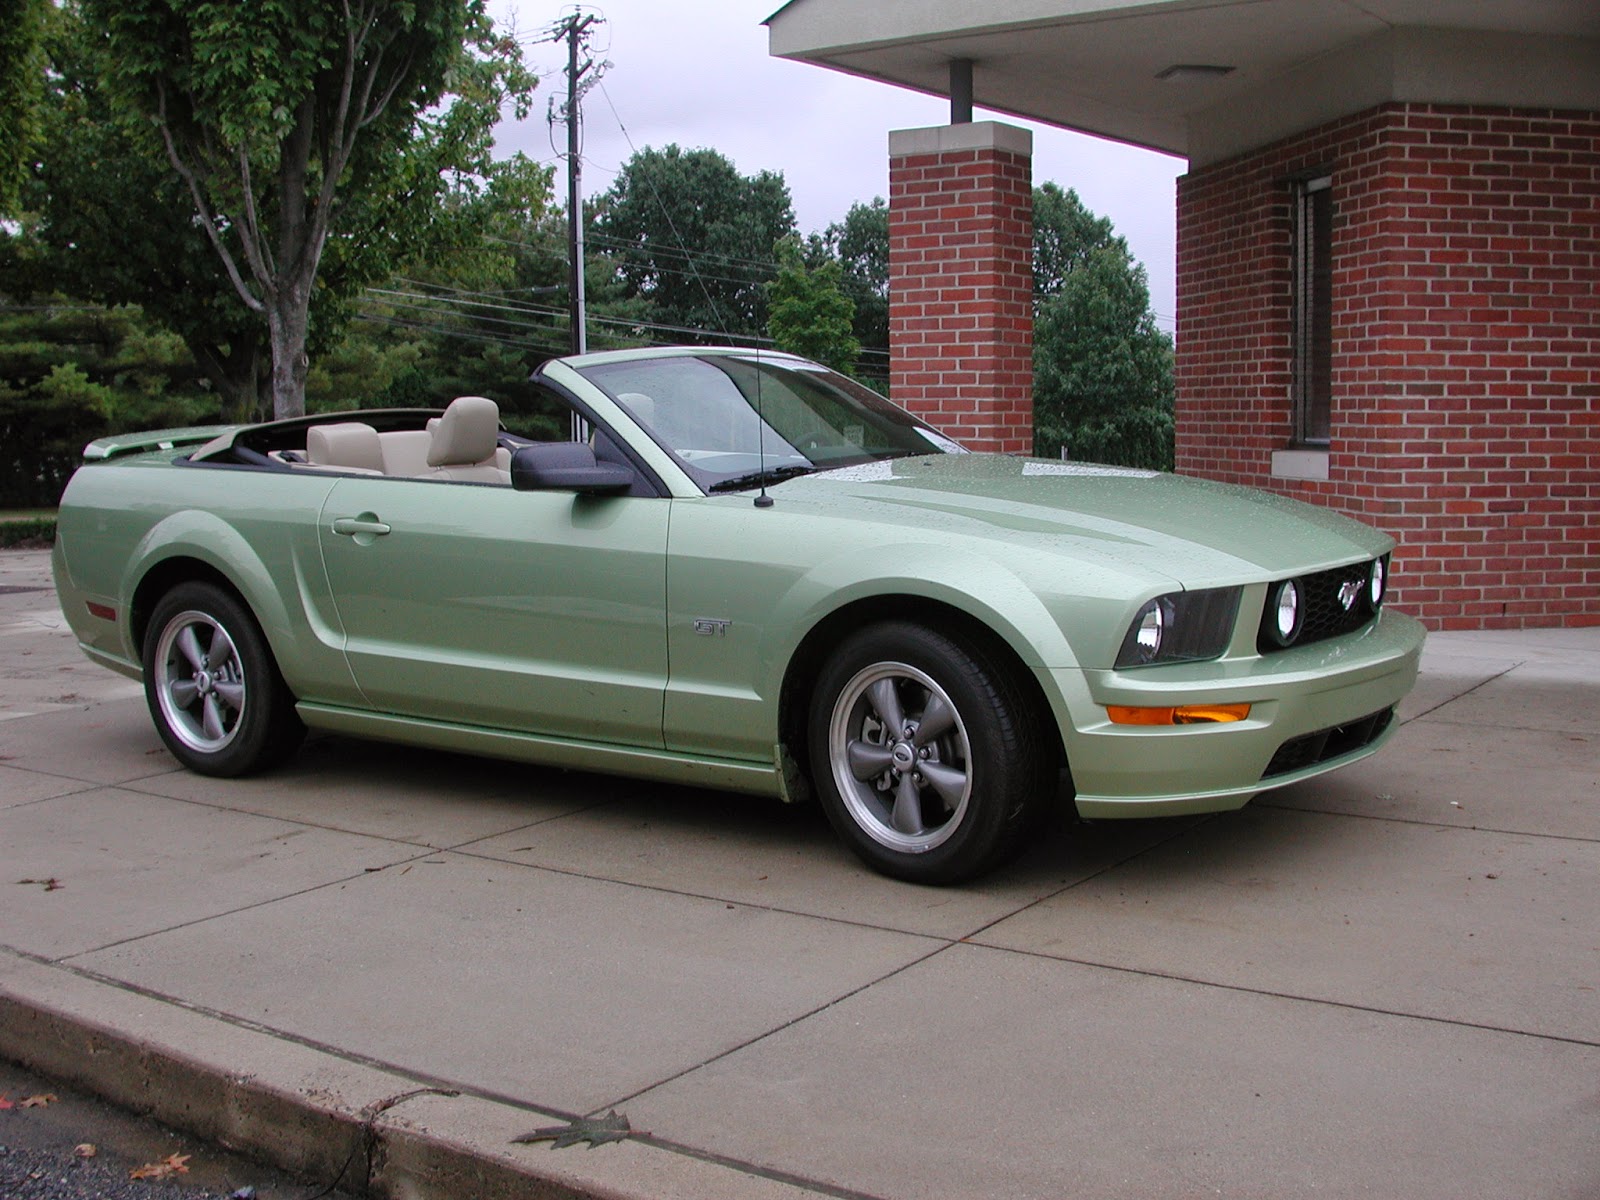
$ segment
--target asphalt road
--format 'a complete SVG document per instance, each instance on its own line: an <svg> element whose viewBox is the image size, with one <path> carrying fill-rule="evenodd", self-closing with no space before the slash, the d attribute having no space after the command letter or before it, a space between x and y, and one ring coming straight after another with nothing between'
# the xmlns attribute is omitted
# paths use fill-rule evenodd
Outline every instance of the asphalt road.
<svg viewBox="0 0 1600 1200"><path fill-rule="evenodd" d="M141 1118L0 1061L0 1200L313 1200L351 1200L347 1193L327 1191L327 1181L301 1181L217 1147L171 1131L151 1120ZM132 1179L133 1171L177 1155L187 1171L167 1179ZM48 1104L22 1107L28 1097L55 1096ZM93 1146L93 1157L80 1156L77 1146Z"/></svg>

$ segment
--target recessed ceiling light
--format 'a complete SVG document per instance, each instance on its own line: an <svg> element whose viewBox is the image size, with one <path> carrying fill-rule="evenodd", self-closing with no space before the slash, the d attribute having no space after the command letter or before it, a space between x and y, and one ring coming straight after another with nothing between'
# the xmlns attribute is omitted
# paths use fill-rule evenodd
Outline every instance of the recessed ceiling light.
<svg viewBox="0 0 1600 1200"><path fill-rule="evenodd" d="M1175 64L1162 70L1155 75L1156 79L1166 82L1179 82L1221 77L1232 73L1236 68L1229 65L1201 64Z"/></svg>

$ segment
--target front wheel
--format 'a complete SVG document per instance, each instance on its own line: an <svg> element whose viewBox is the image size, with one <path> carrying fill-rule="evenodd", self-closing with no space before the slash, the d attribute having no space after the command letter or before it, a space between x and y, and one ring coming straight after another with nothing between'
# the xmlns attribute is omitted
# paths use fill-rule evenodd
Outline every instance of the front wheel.
<svg viewBox="0 0 1600 1200"><path fill-rule="evenodd" d="M975 645L959 642L937 630L902 622L888 622L862 629L843 642L820 675L811 705L809 737L813 777L830 822L850 848L875 869L902 880L949 884L991 868L1014 852L1048 792L1049 764L1037 720L1010 673Z"/></svg>
<svg viewBox="0 0 1600 1200"><path fill-rule="evenodd" d="M158 731L170 751L189 768L207 775L236 776L257 771L281 761L294 751L305 731L263 636L249 611L233 595L209 583L191 582L175 587L156 604L143 646L143 670L147 702Z"/></svg>

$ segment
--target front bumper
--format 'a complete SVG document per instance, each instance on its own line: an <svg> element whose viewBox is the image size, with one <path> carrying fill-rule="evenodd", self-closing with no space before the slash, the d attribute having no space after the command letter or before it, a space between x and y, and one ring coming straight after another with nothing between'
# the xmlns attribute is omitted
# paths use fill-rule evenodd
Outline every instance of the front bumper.
<svg viewBox="0 0 1600 1200"><path fill-rule="evenodd" d="M1057 712L1081 817L1098 818L1175 815L1234 810L1262 791L1307 779L1366 757L1390 738L1399 723L1385 718L1414 685L1425 633L1418 622L1386 609L1376 622L1359 632L1295 650L1133 670L1041 671L1041 682L1062 707ZM1106 705L1159 706L1250 703L1250 716L1239 722L1174 726L1115 726L1107 716Z"/></svg>

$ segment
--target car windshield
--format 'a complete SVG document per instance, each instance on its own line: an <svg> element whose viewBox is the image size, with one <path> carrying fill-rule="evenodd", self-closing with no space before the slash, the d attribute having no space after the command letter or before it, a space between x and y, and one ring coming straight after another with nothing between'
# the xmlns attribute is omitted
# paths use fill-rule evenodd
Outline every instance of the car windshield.
<svg viewBox="0 0 1600 1200"><path fill-rule="evenodd" d="M741 490L815 471L928 453L962 453L963 448L863 386L828 369L788 355L714 354L624 360L582 367L581 373L617 401L708 491Z"/></svg>

